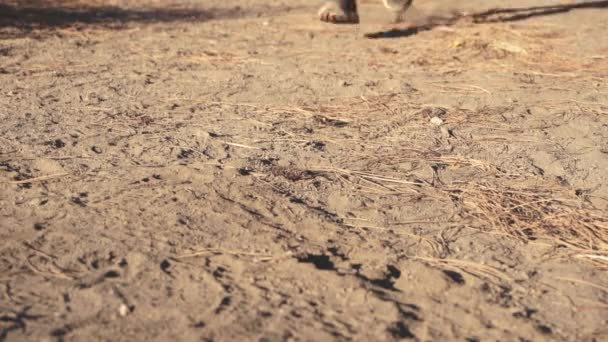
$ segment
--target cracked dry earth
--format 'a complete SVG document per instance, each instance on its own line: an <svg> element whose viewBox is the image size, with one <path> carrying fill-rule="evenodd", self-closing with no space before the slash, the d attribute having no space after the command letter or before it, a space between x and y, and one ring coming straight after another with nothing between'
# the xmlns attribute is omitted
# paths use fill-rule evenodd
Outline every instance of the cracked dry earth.
<svg viewBox="0 0 608 342"><path fill-rule="evenodd" d="M608 339L607 213L608 203L608 25L605 1L571 10L491 13L477 21L454 16L507 6L505 1L420 1L405 23L390 25L380 1L360 1L361 26L322 24L315 16L318 3L302 0L206 1L117 1L1 2L0 13L0 340L67 341L399 340L438 341L600 341ZM515 0L508 7L555 5L557 1Z"/></svg>

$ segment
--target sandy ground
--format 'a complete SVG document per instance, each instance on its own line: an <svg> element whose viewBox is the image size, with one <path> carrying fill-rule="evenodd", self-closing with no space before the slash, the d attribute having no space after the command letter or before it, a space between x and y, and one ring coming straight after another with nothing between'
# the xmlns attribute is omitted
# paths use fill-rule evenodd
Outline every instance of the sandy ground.
<svg viewBox="0 0 608 342"><path fill-rule="evenodd" d="M118 1L0 2L0 340L15 341L232 341L413 340L424 341L605 341L608 337L608 65L608 1L598 1L581 6L482 13L488 9L583 3L579 1L419 0L404 24L391 25L379 1L361 1L361 26L321 24L315 17L318 3L306 0Z"/></svg>

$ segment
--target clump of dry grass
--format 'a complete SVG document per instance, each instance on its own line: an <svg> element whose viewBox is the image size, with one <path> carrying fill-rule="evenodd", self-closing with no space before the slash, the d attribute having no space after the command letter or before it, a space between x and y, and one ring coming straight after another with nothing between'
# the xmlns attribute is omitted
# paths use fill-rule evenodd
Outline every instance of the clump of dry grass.
<svg viewBox="0 0 608 342"><path fill-rule="evenodd" d="M563 188L557 187L529 187L521 186L517 187L508 185L491 186L473 183L469 183L463 186L446 189L461 202L464 215L478 220L493 229L500 230L524 240L532 240L544 238L554 239L564 246L584 250L608 253L608 215L604 212L587 205L580 198Z"/></svg>
<svg viewBox="0 0 608 342"><path fill-rule="evenodd" d="M491 185L474 182L441 185L422 182L414 182L372 173L340 169L316 169L316 171L334 172L343 175L359 177L397 195L410 195L414 194L442 201L449 197L456 205L462 218L474 226L484 230L502 231L524 241L540 240L554 240L557 245L581 252L590 253L594 262L607 261L608 249L608 217L607 213L590 205L568 188L548 185L536 186L513 185L507 180Z"/></svg>

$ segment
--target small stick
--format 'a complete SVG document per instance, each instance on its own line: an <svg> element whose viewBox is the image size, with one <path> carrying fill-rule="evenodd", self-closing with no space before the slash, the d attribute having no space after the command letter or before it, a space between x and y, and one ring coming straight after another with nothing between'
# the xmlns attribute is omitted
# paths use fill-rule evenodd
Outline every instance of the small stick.
<svg viewBox="0 0 608 342"><path fill-rule="evenodd" d="M28 179L15 181L9 181L6 183L13 184L24 184L29 183L40 182L52 179L58 178L69 175L69 173L58 173L60 174L55 174L36 177Z"/></svg>
<svg viewBox="0 0 608 342"><path fill-rule="evenodd" d="M176 259L183 259L195 257L204 255L209 254L227 254L240 256L244 256L259 257L263 260L269 260L275 258L286 257L291 255L291 253L287 253L286 255L282 256L275 256L267 254L247 252L227 250L222 249L210 248L204 248L206 249L199 250L191 253L175 256L173 257Z"/></svg>
<svg viewBox="0 0 608 342"><path fill-rule="evenodd" d="M556 277L556 279L564 281L567 281L580 284L586 285L603 291L607 293L608 293L608 287L607 287L593 283L583 280L574 278L564 277Z"/></svg>
<svg viewBox="0 0 608 342"><path fill-rule="evenodd" d="M227 145L231 146L244 148L249 149L261 149L260 147L256 147L242 144L226 142L223 142Z"/></svg>
<svg viewBox="0 0 608 342"><path fill-rule="evenodd" d="M33 157L12 158L8 159L11 160L19 160L23 161L36 160L44 159L57 160L81 159L90 159L93 157L84 155L85 156L53 156Z"/></svg>

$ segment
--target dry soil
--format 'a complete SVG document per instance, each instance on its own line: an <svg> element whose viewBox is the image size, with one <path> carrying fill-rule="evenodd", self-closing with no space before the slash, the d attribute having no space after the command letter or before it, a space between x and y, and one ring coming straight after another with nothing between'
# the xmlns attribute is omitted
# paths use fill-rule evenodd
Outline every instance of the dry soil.
<svg viewBox="0 0 608 342"><path fill-rule="evenodd" d="M321 341L325 340L512 341L606 341L608 330L608 1L486 0L418 0L404 23L392 24L380 1L360 1L361 25L326 25L316 19L317 1L302 0L116 1L0 1L0 340L64 341Z"/></svg>

